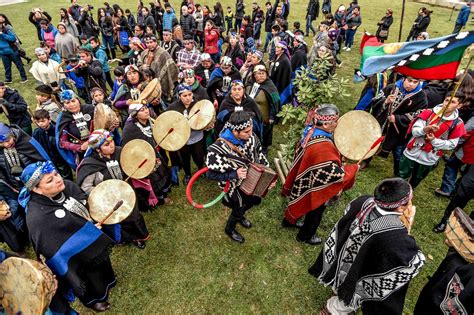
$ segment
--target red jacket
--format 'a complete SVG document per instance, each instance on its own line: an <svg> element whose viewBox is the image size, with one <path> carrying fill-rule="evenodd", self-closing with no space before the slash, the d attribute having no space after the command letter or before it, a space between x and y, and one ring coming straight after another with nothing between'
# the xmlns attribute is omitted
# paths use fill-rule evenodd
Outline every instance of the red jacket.
<svg viewBox="0 0 474 315"><path fill-rule="evenodd" d="M462 162L466 164L474 164L474 130L470 130L467 134L463 136L463 139L465 139L465 141L462 145L463 153Z"/></svg>
<svg viewBox="0 0 474 315"><path fill-rule="evenodd" d="M212 55L218 53L218 49L219 31L215 28L214 28L210 30L205 29L205 41L204 52Z"/></svg>

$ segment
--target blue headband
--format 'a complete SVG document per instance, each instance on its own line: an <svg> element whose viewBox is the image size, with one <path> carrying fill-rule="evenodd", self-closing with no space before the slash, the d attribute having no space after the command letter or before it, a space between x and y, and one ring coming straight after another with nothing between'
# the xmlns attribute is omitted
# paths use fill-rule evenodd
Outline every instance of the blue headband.
<svg viewBox="0 0 474 315"><path fill-rule="evenodd" d="M61 102L68 101L69 101L77 97L73 90L63 90L59 95Z"/></svg>

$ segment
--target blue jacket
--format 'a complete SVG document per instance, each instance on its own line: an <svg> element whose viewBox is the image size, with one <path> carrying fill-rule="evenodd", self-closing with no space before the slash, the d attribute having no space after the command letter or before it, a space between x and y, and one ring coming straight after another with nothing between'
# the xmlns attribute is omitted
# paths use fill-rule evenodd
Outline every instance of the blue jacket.
<svg viewBox="0 0 474 315"><path fill-rule="evenodd" d="M106 72L110 72L110 67L108 62L108 58L104 49L106 48L102 45L100 46L94 50L94 54L95 58L99 60L102 65L104 73Z"/></svg>
<svg viewBox="0 0 474 315"><path fill-rule="evenodd" d="M456 24L461 24L459 25L465 26L468 21L469 16L471 11L471 7L466 5L464 5L461 9L458 15L456 22Z"/></svg>
<svg viewBox="0 0 474 315"><path fill-rule="evenodd" d="M163 29L166 30L164 29L172 30L173 28L173 20L176 19L177 19L175 13L171 11L172 12L168 13L165 11L163 14Z"/></svg>
<svg viewBox="0 0 474 315"><path fill-rule="evenodd" d="M84 79L85 78L77 76L74 71L70 71L72 72L67 72L66 75L68 78L74 81L76 88L85 88L85 84ZM71 64L66 67L67 70L71 70L72 68Z"/></svg>
<svg viewBox="0 0 474 315"><path fill-rule="evenodd" d="M53 38L55 38L58 33L58 31L55 27L50 24L48 27L48 30L53 32ZM43 29L41 29L41 36L44 41L44 36L45 30Z"/></svg>
<svg viewBox="0 0 474 315"><path fill-rule="evenodd" d="M12 49L10 45L16 42L16 37L13 31L11 30L5 30L4 33L0 34L0 54L6 54L4 55L13 54L14 50Z"/></svg>

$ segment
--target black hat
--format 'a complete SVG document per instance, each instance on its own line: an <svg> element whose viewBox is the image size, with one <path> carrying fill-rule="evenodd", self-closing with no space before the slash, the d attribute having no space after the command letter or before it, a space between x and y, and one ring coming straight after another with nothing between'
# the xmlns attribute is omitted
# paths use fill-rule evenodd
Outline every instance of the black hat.
<svg viewBox="0 0 474 315"><path fill-rule="evenodd" d="M401 178L390 178L384 180L379 183L375 189L374 194L374 200L377 206L382 209L388 211L392 211L398 208L398 207L407 205L411 199L413 195L412 187L409 183Z"/></svg>
<svg viewBox="0 0 474 315"><path fill-rule="evenodd" d="M187 33L184 37L184 40L193 40L193 36L188 34Z"/></svg>
<svg viewBox="0 0 474 315"><path fill-rule="evenodd" d="M52 88L50 86L46 85L40 85L35 88L36 94L47 96L51 96L53 92Z"/></svg>

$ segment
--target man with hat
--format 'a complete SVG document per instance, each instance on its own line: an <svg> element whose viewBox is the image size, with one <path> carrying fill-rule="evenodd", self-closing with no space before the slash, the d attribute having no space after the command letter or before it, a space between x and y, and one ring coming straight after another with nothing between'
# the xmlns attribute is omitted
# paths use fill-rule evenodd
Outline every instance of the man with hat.
<svg viewBox="0 0 474 315"><path fill-rule="evenodd" d="M192 35L185 35L183 43L185 47L178 51L177 56L177 66L181 69L193 69L199 64L200 58L200 53L198 49L196 49L194 40Z"/></svg>
<svg viewBox="0 0 474 315"><path fill-rule="evenodd" d="M334 104L323 104L307 113L309 124L305 127L302 138L296 145L293 164L289 172L283 187L282 194L289 197L289 203L284 215L282 226L287 227L295 226L298 219L305 215L304 223L296 237L298 241L314 245L321 243L321 239L315 233L321 222L324 211L329 200L336 198L344 191L353 186L358 168L357 164L346 165L342 164L341 156L334 144L333 136L339 117L339 110Z"/></svg>
<svg viewBox="0 0 474 315"><path fill-rule="evenodd" d="M263 52L262 52L258 50L254 50L247 53L247 59L242 67L241 66L240 72L242 76L244 84L246 85L254 83L253 82L253 72L254 68L258 65L265 65L263 61Z"/></svg>
<svg viewBox="0 0 474 315"><path fill-rule="evenodd" d="M88 147L88 138L92 129L92 125L94 114L94 106L89 104L81 105L80 100L72 90L65 90L60 93L61 102L64 104L64 110L58 117L56 125L56 145L61 155L74 171L76 169L78 163L83 159L84 153Z"/></svg>
<svg viewBox="0 0 474 315"><path fill-rule="evenodd" d="M352 201L345 210L345 214L333 228L314 265L309 268L309 273L316 277L324 286L331 286L335 295L330 297L320 314L352 314L361 308L363 314L402 314L405 298L409 283L420 271L425 262L425 256L418 247L414 238L408 234L408 230L400 219L404 212L412 210L412 190L410 185L401 178L389 178L380 182L375 189L373 196L362 196Z"/></svg>
<svg viewBox="0 0 474 315"><path fill-rule="evenodd" d="M160 47L167 51L174 61L177 62L177 56L178 52L181 48L180 46L173 38L171 30L167 29L163 29L163 40L159 43Z"/></svg>
<svg viewBox="0 0 474 315"><path fill-rule="evenodd" d="M28 106L26 102L19 92L5 85L4 81L0 81L0 113L5 114L10 124L19 126L20 128L28 134L31 135L32 131L31 120L31 116L28 110Z"/></svg>
<svg viewBox="0 0 474 315"><path fill-rule="evenodd" d="M209 147L206 159L206 164L209 169L207 175L210 179L219 181L219 187L224 188L226 181L230 181L230 188L223 200L224 205L232 209L225 228L225 233L234 241L241 243L245 241L244 237L235 229L238 222L245 228L249 228L253 225L245 216L246 211L252 207L261 203L261 198L247 195L241 191L239 187L247 175L248 163L252 162L262 164L268 166L269 164L264 154L258 137L253 132L253 124L251 115L244 111L236 111L230 117L216 142Z"/></svg>
<svg viewBox="0 0 474 315"><path fill-rule="evenodd" d="M36 94L35 96L37 101L37 105L36 110L42 109L47 110L49 114L52 121L56 123L58 115L61 111L62 106L57 102L56 97L53 93L53 89L47 85L40 85L35 88Z"/></svg>
<svg viewBox="0 0 474 315"><path fill-rule="evenodd" d="M253 69L253 75L251 80L246 85L246 91L250 98L254 99L262 115L263 123L263 132L262 145L264 154L268 154L268 149L272 142L273 126L281 109L280 98L277 88L269 78L265 65L257 64L255 67L251 66Z"/></svg>
<svg viewBox="0 0 474 315"><path fill-rule="evenodd" d="M158 45L157 40L155 36L146 36L145 41L147 48L140 55L139 61L142 70L149 68L154 71L156 78L158 78L160 82L162 90L162 100L165 102L170 103L172 99L175 84L178 80L179 70L169 53L159 46Z"/></svg>
<svg viewBox="0 0 474 315"><path fill-rule="evenodd" d="M210 77L215 68L215 66L210 54L206 53L202 53L200 57L200 62L195 69L195 73L198 78L200 78L200 84L205 88L207 88L208 83L210 79Z"/></svg>

